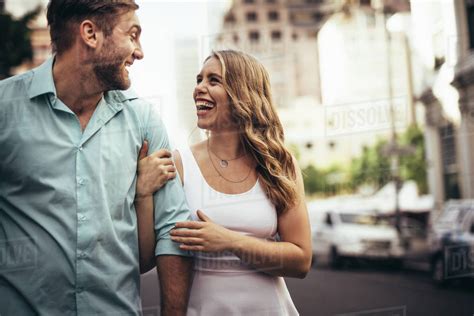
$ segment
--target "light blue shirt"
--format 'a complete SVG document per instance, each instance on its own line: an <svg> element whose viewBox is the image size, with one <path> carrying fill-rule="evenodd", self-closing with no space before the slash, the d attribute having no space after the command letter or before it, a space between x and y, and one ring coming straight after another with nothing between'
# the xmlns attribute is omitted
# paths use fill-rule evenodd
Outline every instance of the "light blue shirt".
<svg viewBox="0 0 474 316"><path fill-rule="evenodd" d="M83 132L77 116L57 98L52 73L53 57L36 69L0 82L0 315L133 315L138 313L141 307L139 295L139 269L137 223L134 205L137 159L144 140L149 141L149 153L169 146L167 134L154 106L139 99L129 91L112 91L105 93L86 128ZM155 255L186 255L169 237L169 232L177 221L188 220L189 212L180 181L176 177L155 194L155 229L157 240Z"/></svg>

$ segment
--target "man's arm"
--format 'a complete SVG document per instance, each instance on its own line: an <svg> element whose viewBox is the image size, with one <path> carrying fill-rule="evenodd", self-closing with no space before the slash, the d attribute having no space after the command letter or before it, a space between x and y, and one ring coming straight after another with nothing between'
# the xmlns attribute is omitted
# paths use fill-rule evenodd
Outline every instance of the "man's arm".
<svg viewBox="0 0 474 316"><path fill-rule="evenodd" d="M193 261L191 257L187 257L171 255L162 255L156 257L156 264L158 272L158 277L160 286L161 300L161 315L165 316L170 315L177 316L182 315L186 315L187 307L192 281L192 263Z"/></svg>
<svg viewBox="0 0 474 316"><path fill-rule="evenodd" d="M192 254L179 248L179 244L172 241L169 233L175 226L177 222L190 220L190 213L180 179L177 177L168 181L161 189L154 193L153 197L154 211L154 226L156 246L155 247L155 255L160 286L162 315L186 315L187 305L192 279ZM167 133L155 107L150 106L150 112L147 116L148 120L145 131L144 138L148 140L150 152L152 153L161 149L170 149Z"/></svg>

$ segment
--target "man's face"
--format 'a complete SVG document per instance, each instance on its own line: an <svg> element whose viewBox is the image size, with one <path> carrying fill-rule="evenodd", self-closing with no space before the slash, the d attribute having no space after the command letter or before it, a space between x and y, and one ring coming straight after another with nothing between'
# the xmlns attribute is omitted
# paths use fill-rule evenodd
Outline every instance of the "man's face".
<svg viewBox="0 0 474 316"><path fill-rule="evenodd" d="M112 90L125 90L129 88L131 84L127 67L133 64L135 59L142 59L144 55L141 48L140 39L141 29L138 18L133 10L120 16L112 34L104 38L104 42L93 62L93 70L99 82L105 91Z"/></svg>

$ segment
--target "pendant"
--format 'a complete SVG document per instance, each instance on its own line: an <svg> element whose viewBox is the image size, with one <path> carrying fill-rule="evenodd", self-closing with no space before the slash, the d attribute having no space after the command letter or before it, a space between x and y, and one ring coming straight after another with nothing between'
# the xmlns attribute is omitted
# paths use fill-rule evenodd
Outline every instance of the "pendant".
<svg viewBox="0 0 474 316"><path fill-rule="evenodd" d="M224 168L228 167L228 161L226 160L220 160L220 165L223 169Z"/></svg>

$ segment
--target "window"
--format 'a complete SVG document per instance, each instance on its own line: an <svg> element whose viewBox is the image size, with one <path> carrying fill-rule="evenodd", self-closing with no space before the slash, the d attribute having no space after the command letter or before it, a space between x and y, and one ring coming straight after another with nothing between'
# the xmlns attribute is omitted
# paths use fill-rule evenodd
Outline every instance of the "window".
<svg viewBox="0 0 474 316"><path fill-rule="evenodd" d="M259 40L260 36L259 32L257 31L252 31L250 32L249 33L249 38L251 42L257 42Z"/></svg>
<svg viewBox="0 0 474 316"><path fill-rule="evenodd" d="M234 14L230 13L226 15L224 19L225 22L228 23L234 23L236 22L236 18L235 18Z"/></svg>
<svg viewBox="0 0 474 316"><path fill-rule="evenodd" d="M455 137L454 125L450 124L439 128L439 133L441 140L443 170L444 186L444 191L446 199L455 199L460 198L460 189L458 181L457 162L456 148Z"/></svg>
<svg viewBox="0 0 474 316"><path fill-rule="evenodd" d="M282 33L279 31L272 31L271 33L271 37L273 41L280 41L282 37Z"/></svg>
<svg viewBox="0 0 474 316"><path fill-rule="evenodd" d="M329 226L332 226L333 222L332 224L331 214L330 213L326 213L325 224Z"/></svg>
<svg viewBox="0 0 474 316"><path fill-rule="evenodd" d="M269 21L278 21L279 19L279 13L276 11L272 11L268 12L268 17Z"/></svg>
<svg viewBox="0 0 474 316"><path fill-rule="evenodd" d="M469 43L469 47L470 49L474 49L474 1L470 0L466 2L467 19L468 27Z"/></svg>
<svg viewBox="0 0 474 316"><path fill-rule="evenodd" d="M316 12L312 14L313 21L318 22L320 22L322 20L323 16L323 14L319 12Z"/></svg>
<svg viewBox="0 0 474 316"><path fill-rule="evenodd" d="M246 20L249 22L253 22L257 21L257 13L255 12L248 12L246 15Z"/></svg>

